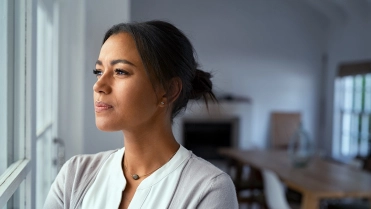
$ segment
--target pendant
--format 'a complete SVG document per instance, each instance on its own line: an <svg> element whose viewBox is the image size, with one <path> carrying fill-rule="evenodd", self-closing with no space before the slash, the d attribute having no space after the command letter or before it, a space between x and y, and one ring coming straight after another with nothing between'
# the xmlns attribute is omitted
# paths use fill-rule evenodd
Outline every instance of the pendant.
<svg viewBox="0 0 371 209"><path fill-rule="evenodd" d="M135 174L133 175L132 176L132 177L134 180L138 180L140 178L139 175Z"/></svg>

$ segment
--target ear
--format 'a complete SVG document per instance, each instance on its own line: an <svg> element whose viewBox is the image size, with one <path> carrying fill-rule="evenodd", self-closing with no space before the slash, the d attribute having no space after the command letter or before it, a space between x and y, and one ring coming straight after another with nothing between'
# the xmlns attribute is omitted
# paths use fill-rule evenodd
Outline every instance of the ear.
<svg viewBox="0 0 371 209"><path fill-rule="evenodd" d="M174 102L179 96L182 89L182 82L180 78L179 77L175 77L171 79L165 95L163 95L161 102L164 102L166 106ZM163 105L165 105L164 104L160 103Z"/></svg>

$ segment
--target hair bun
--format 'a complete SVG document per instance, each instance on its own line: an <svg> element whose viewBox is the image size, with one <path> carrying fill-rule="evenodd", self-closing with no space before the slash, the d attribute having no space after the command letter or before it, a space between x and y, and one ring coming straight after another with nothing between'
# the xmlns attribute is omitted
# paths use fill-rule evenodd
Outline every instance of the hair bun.
<svg viewBox="0 0 371 209"><path fill-rule="evenodd" d="M192 82L192 86L193 88L191 92L190 99L199 99L202 97L204 97L205 101L207 99L206 96L210 95L212 99L215 99L215 97L212 92L212 84L211 79L212 75L210 73L202 71L203 70L196 69L195 76Z"/></svg>

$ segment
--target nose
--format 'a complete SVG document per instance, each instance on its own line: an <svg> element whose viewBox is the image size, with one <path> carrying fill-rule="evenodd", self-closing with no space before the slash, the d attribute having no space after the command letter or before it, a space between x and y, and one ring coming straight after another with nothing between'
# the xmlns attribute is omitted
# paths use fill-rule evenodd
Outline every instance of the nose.
<svg viewBox="0 0 371 209"><path fill-rule="evenodd" d="M108 94L112 91L111 86L107 77L106 79L106 76L102 75L96 82L93 87L94 92L101 94Z"/></svg>

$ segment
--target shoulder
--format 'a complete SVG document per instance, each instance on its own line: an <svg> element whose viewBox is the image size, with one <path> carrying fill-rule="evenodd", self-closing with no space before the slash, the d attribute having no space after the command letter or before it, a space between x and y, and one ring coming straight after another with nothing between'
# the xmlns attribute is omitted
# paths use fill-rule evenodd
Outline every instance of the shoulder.
<svg viewBox="0 0 371 209"><path fill-rule="evenodd" d="M192 153L184 170L184 172L190 172L197 175L202 178L215 178L215 177L220 175L225 174L223 171L204 159L199 157Z"/></svg>
<svg viewBox="0 0 371 209"><path fill-rule="evenodd" d="M82 155L77 155L68 160L63 166L57 176L54 182L51 187L45 202L44 209L54 208L74 208L75 205L78 205L81 198L86 190L94 180L98 172L101 167L111 154L115 153L118 150L111 150L109 151L101 152L96 154Z"/></svg>
<svg viewBox="0 0 371 209"><path fill-rule="evenodd" d="M111 150L109 151L102 152L95 154L88 154L78 155L74 156L68 160L62 168L57 177L56 180L58 180L58 177L63 176L68 180L73 180L74 182L80 178L84 177L89 176L99 171L99 169L109 157L109 156L117 151L118 150Z"/></svg>
<svg viewBox="0 0 371 209"><path fill-rule="evenodd" d="M223 208L225 205L225 208L236 208L237 202L236 193L234 185L229 175L209 162L193 154L192 153L182 173L179 184L180 185L178 189L177 194L183 197L183 201L197 205L197 208Z"/></svg>
<svg viewBox="0 0 371 209"><path fill-rule="evenodd" d="M234 185L229 175L209 162L191 153L191 155L188 162L183 171L183 175L189 176L189 181L200 189L210 189L210 185L217 185L223 187L231 187L234 191Z"/></svg>
<svg viewBox="0 0 371 209"><path fill-rule="evenodd" d="M76 168L75 169L81 168L88 169L93 169L100 165L100 164L105 162L106 158L107 160L109 156L117 151L118 150L109 150L111 151L106 151L94 154L88 154L78 155L74 156L66 162L66 166L70 169Z"/></svg>
<svg viewBox="0 0 371 209"><path fill-rule="evenodd" d="M61 180L62 177L64 182L65 180L65 184L71 186L73 191L79 190L89 186L90 183L94 180L96 175L99 171L102 166L111 155L118 150L111 150L109 151L102 152L95 154L91 154L77 155L68 160L61 170L56 179L56 181Z"/></svg>

